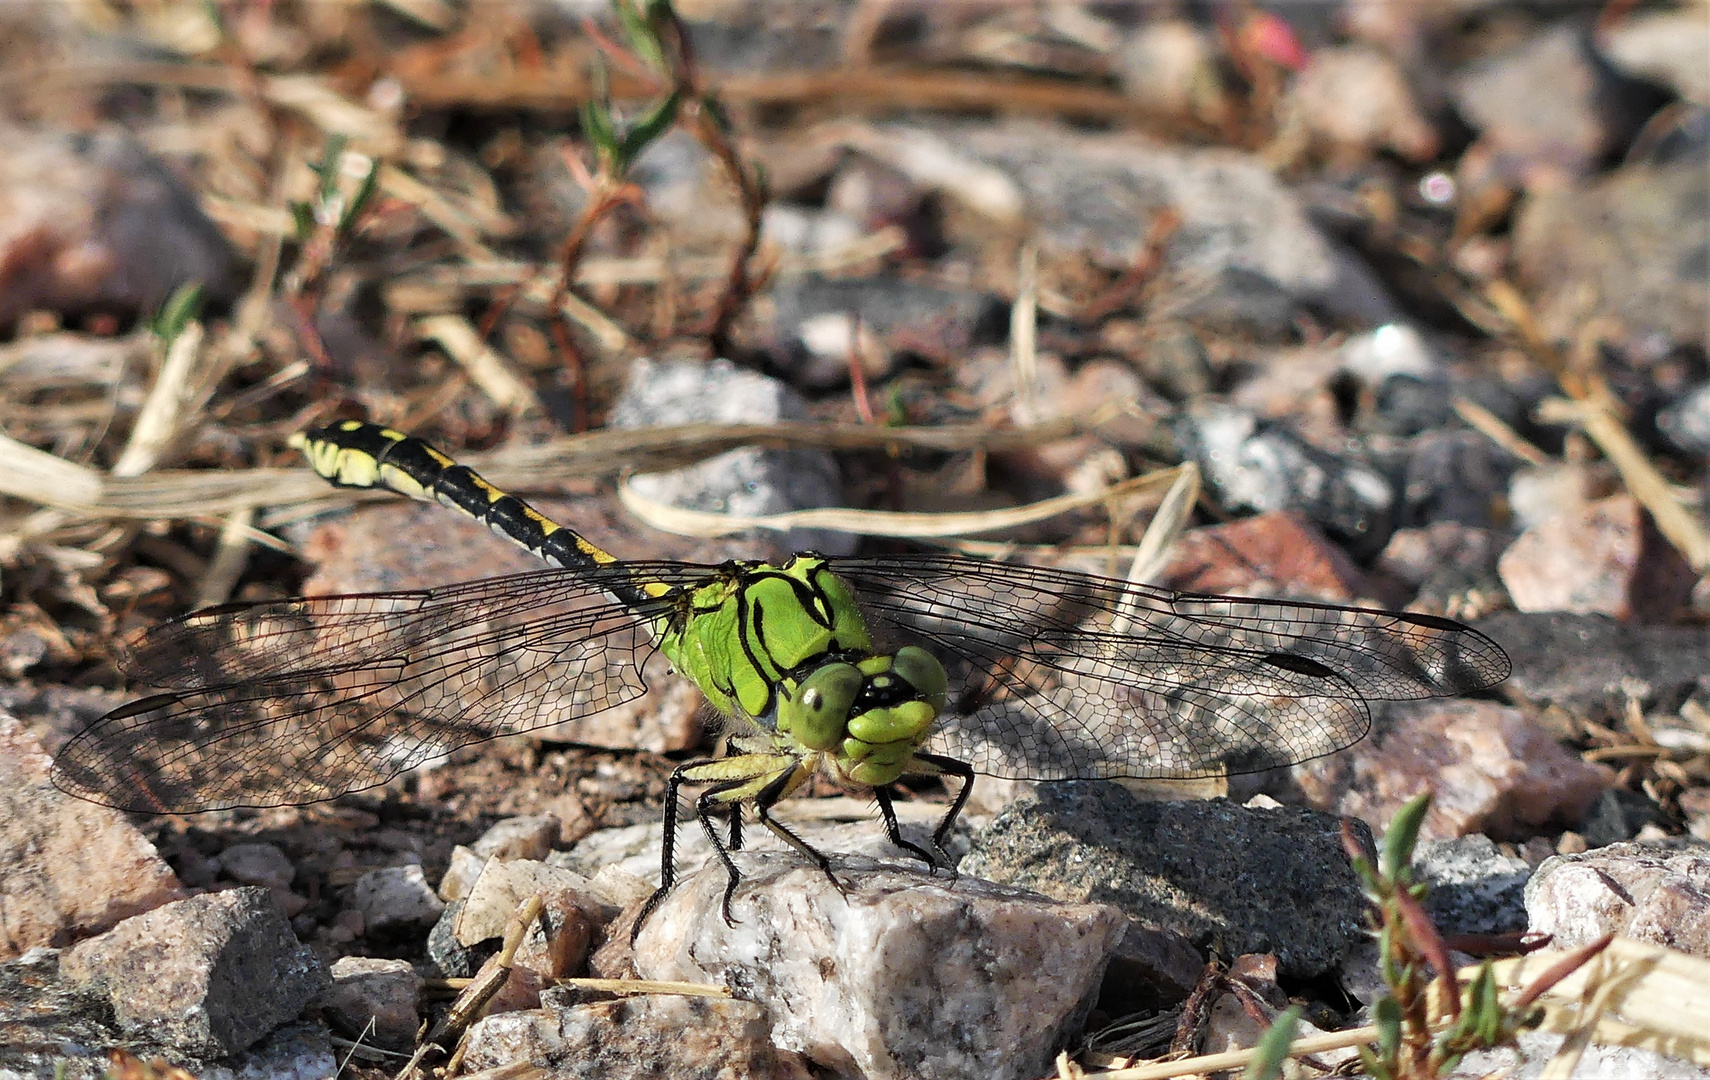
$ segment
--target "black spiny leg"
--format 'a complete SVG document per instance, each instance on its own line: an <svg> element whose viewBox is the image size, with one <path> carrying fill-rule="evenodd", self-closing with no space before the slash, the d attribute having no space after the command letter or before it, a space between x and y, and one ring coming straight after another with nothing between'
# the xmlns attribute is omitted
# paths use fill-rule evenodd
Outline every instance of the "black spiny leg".
<svg viewBox="0 0 1710 1080"><path fill-rule="evenodd" d="M696 800L696 813L710 844L727 871L728 879L721 906L721 913L727 925L734 928L735 922L731 908L734 894L741 880L741 875L725 844L719 837L712 821L712 815L721 805L718 796L727 792L744 786L751 781L745 779L737 779L713 785L704 791ZM740 840L740 803L730 805L733 816L733 839Z"/></svg>
<svg viewBox="0 0 1710 1080"><path fill-rule="evenodd" d="M951 830L970 797L975 774L971 766L956 759L936 754L916 753L915 758L937 768L941 775L959 777L962 781L961 788L933 834L933 846L942 853L944 849L944 844ZM952 875L955 876L955 867L951 864Z"/></svg>
<svg viewBox="0 0 1710 1080"><path fill-rule="evenodd" d="M662 841L661 885L647 899L632 926L630 938L632 946L645 921L669 893L675 882L674 848L679 808L680 789L688 780L684 775L687 770L706 764L703 760L687 763L674 770L667 783ZM724 900L723 911L727 923L731 923L730 902L740 877L738 870L714 831L706 815L710 811L709 798L741 785L744 781L738 780L715 785L697 797L697 814L712 843L713 849L724 864L730 877ZM740 847L740 804L731 805L733 820L731 832L732 850Z"/></svg>
<svg viewBox="0 0 1710 1080"><path fill-rule="evenodd" d="M630 940L632 948L643 924L674 885L674 849L680 790L684 780L682 776L683 767L678 767L668 779L663 821L661 885L648 897L632 925Z"/></svg>
<svg viewBox="0 0 1710 1080"><path fill-rule="evenodd" d="M728 848L732 851L741 851L743 844L743 822L740 802L730 803L730 818L728 838Z"/></svg>
<svg viewBox="0 0 1710 1080"><path fill-rule="evenodd" d="M935 854L903 838L901 834L888 787L873 788L874 795L879 807L886 834L892 844L909 852L926 863L933 874L938 869L940 857L947 866L950 860L940 847Z"/></svg>
<svg viewBox="0 0 1710 1080"><path fill-rule="evenodd" d="M834 876L830 861L824 854L813 848L785 826L771 818L769 810L781 800L796 775L792 769L779 775L756 795L755 802L757 817L763 825L791 847L815 863L839 892L847 896L847 888Z"/></svg>

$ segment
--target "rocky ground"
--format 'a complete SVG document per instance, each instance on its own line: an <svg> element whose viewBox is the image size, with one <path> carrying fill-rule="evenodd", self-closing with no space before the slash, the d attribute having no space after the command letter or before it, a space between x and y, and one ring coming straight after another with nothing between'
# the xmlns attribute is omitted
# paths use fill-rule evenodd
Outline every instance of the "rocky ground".
<svg viewBox="0 0 1710 1080"><path fill-rule="evenodd" d="M1710 962L1710 543L1703 514L1710 440L1710 8L1702 2L1419 0L1079 3L679 2L690 66L661 69L600 1L495 0L109 1L0 10L0 1076L98 1076L111 1046L208 1076L396 1075L468 984L504 961L508 975L445 1069L492 1076L1034 1077L1249 1046L1291 1001L1324 1032L1366 1023L1385 986L1340 822L1367 844L1420 791L1433 793L1414 867L1454 961L1584 945L1609 932ZM884 841L870 797L816 781L778 813L832 860L841 888L755 827L729 925L718 912L726 876L692 823L679 834L678 885L630 943L630 925L659 878L662 804L672 768L715 747L698 690L662 673L623 708L472 746L386 786L313 805L143 817L73 799L50 784L51 755L88 723L131 699L119 643L163 618L222 601L419 588L534 569L532 558L436 506L334 496L286 444L290 433L354 415L421 433L624 558L702 561L886 549L832 522L709 537L672 509L754 516L837 505L892 512L885 526L1085 494L1084 508L953 541L972 553L1122 575L1144 542L1163 484L1106 497L1108 485L1192 462L1205 486L1148 579L1169 588L1401 608L1470 622L1509 653L1512 677L1474 697L1373 705L1373 735L1344 752L1272 772L1187 784L980 782L935 871ZM1584 1049L1576 1075L1704 1075L1710 1043L1686 1020L1681 1035ZM675 84L687 102L627 161L597 131L611 99L629 132ZM1557 1031L1458 1065L1535 1076L1563 1047ZM924 844L950 793L926 780L898 793L903 835ZM187 281L203 286L197 319L161 315ZM1301 1077L1355 1067L1345 1048L1302 1060ZM647 995L588 980L636 978L694 984Z"/></svg>

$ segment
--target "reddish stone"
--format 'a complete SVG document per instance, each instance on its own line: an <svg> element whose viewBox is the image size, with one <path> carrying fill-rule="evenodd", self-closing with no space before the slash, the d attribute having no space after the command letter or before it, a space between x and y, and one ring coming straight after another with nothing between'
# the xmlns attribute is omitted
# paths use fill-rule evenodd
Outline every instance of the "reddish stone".
<svg viewBox="0 0 1710 1080"><path fill-rule="evenodd" d="M0 713L0 899L0 960L14 957L34 946L63 946L80 937L106 930L123 920L183 897L178 879L152 846L121 812L63 794L48 782L50 760L38 741L16 719Z"/></svg>
<svg viewBox="0 0 1710 1080"><path fill-rule="evenodd" d="M1561 747L1545 730L1529 722L1520 711L1489 702L1470 700L1438 700L1388 705L1380 734L1344 752L1297 768L1295 777L1310 806L1363 819L1380 834L1403 803L1427 790L1435 795L1421 833L1423 839L1448 839L1479 832L1497 839L1522 839L1554 826L1572 826L1615 777L1609 767L1584 761Z"/></svg>
<svg viewBox="0 0 1710 1080"><path fill-rule="evenodd" d="M1249 518L1185 532L1176 543L1162 583L1170 588L1190 591L1249 595L1292 595L1336 602L1349 602L1366 592L1363 576L1350 558L1298 511L1272 511Z"/></svg>
<svg viewBox="0 0 1710 1080"><path fill-rule="evenodd" d="M1620 495L1568 508L1524 532L1499 559L1498 571L1517 609L1524 612L1562 612L1605 615L1624 620L1652 622L1669 620L1689 600L1696 578L1682 556L1658 533L1649 516L1632 496Z"/></svg>

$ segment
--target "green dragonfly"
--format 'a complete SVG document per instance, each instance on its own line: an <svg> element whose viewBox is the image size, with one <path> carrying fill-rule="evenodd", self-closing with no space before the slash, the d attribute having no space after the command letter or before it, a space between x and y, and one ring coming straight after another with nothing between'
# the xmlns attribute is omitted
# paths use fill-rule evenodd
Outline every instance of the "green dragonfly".
<svg viewBox="0 0 1710 1080"><path fill-rule="evenodd" d="M1460 623L1426 614L1175 592L1064 570L1012 565L942 553L846 557L801 553L779 563L622 561L413 436L351 420L295 438L316 472L339 487L382 488L463 511L555 567L425 590L230 604L188 614L150 630L126 658L131 677L161 691L114 710L68 741L55 762L54 781L67 792L127 810L155 813L308 804L382 784L466 745L595 713L634 700L665 667L695 682L728 728L728 756L681 764L668 781L661 886L646 911L672 887L679 790L697 787L696 813L728 875L724 916L741 877L729 851L740 847L743 810L830 875L830 862L771 816L772 808L817 773L874 793L888 839L935 866L977 773L1017 779L1188 778L1266 770L1329 754L1361 739L1371 726L1367 702L1458 694L1494 686L1509 675L1509 660L1493 641ZM961 784L926 850L900 836L889 786L909 775L956 777ZM716 833L714 818L728 820L728 842Z"/></svg>

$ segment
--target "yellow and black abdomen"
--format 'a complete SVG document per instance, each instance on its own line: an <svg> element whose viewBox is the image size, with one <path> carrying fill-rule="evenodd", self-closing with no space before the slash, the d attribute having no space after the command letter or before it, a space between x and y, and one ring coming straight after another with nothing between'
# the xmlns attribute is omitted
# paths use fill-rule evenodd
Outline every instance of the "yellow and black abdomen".
<svg viewBox="0 0 1710 1080"><path fill-rule="evenodd" d="M342 421L292 437L292 444L302 450L314 471L336 486L386 489L418 500L435 502L462 512L544 560L568 569L591 569L615 565L616 558L571 529L548 519L521 499L492 485L468 466L461 465L423 440L373 423ZM613 593L626 602L637 602L660 591L637 581L634 589Z"/></svg>

